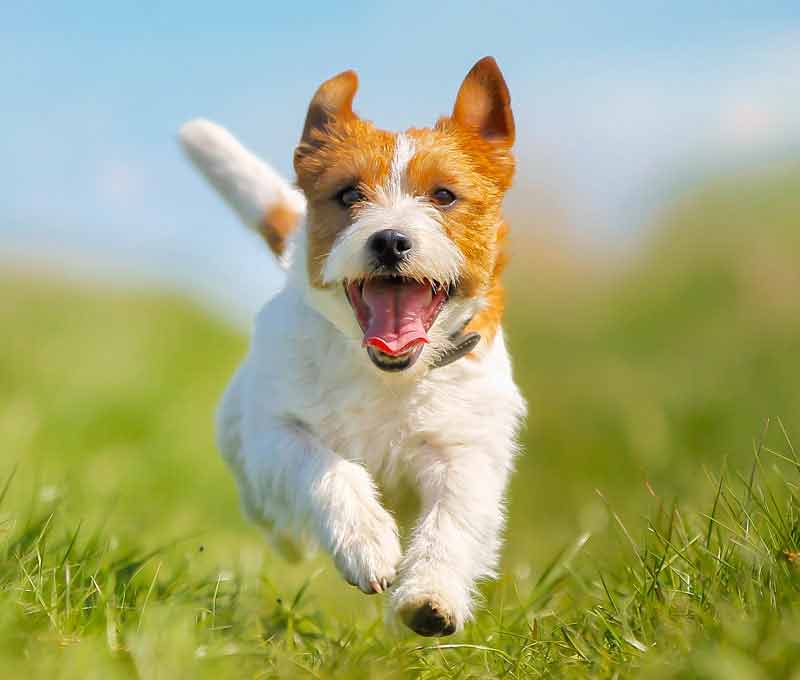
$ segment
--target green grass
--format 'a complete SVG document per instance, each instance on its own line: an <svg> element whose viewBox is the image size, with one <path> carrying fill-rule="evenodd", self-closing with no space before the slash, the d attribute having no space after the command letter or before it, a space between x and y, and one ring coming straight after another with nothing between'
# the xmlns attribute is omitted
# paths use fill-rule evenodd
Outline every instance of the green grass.
<svg viewBox="0 0 800 680"><path fill-rule="evenodd" d="M586 264L557 271L538 255L517 247L508 328L517 374L532 409L513 486L502 579L483 588L485 604L463 634L436 642L385 626L381 597L367 598L343 584L324 555L298 567L282 561L240 517L235 488L211 444L213 404L246 346L245 339L177 298L82 288L56 281L5 277L0 297L0 677L151 678L215 677L430 678L540 677L791 678L800 666L800 447L792 429L800 423L800 253L800 169L796 166L710 185L678 202L639 257L611 272Z"/></svg>
<svg viewBox="0 0 800 680"><path fill-rule="evenodd" d="M256 676L397 677L414 672L424 677L612 677L640 670L654 677L789 677L800 663L800 631L796 604L800 589L800 530L797 485L800 462L787 439L783 452L761 446L749 475L738 477L727 471L707 481L717 489L706 512L685 512L676 505L657 504L641 536L632 535L622 519L611 509L623 556L610 570L582 555L589 537L583 536L557 554L534 579L509 580L487 589L487 607L463 635L451 641L436 642L388 634L376 612L349 624L313 602L314 578L310 576L299 590L282 594L269 579L269 566L243 560L232 573L193 574L191 556L171 545L149 552L134 541L115 546L104 530L81 538L81 527L58 528L59 510L51 505L24 519L5 537L1 559L3 654L21 660L37 676L204 677L246 673Z"/></svg>

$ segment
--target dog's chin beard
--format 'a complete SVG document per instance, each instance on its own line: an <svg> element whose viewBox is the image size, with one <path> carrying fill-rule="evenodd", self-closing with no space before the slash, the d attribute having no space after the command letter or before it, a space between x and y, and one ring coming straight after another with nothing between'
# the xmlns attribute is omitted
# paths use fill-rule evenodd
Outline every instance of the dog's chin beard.
<svg viewBox="0 0 800 680"><path fill-rule="evenodd" d="M428 332L449 299L449 287L426 280L418 280L396 275L382 275L343 282L345 295L364 334L363 345L372 363L383 372L400 372L408 370L419 360L425 345L429 343Z"/></svg>

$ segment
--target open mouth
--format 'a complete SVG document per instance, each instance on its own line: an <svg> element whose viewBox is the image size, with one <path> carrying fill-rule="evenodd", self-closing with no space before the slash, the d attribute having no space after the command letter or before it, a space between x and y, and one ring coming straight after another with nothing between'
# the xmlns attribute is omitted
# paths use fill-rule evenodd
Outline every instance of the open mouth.
<svg viewBox="0 0 800 680"><path fill-rule="evenodd" d="M422 281L399 276L380 276L344 282L345 292L364 334L363 344L374 364L384 371L403 371L416 362L429 339L427 334L448 298L448 287L428 280Z"/></svg>

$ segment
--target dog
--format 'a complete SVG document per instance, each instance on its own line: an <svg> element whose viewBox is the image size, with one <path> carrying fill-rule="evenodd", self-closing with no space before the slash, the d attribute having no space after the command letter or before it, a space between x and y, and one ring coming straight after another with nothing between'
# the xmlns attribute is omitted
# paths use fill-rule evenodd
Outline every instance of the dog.
<svg viewBox="0 0 800 680"><path fill-rule="evenodd" d="M190 159L250 227L259 233L288 271L285 287L257 314L250 350L224 393L217 415L217 444L236 478L244 512L286 552L302 551L308 536L328 551L345 580L367 594L390 592L390 611L421 636L444 636L459 631L472 615L478 582L496 576L504 517L504 496L517 449L517 434L527 407L514 381L501 326L504 298L500 276L506 261L507 228L500 206L513 178L515 128L507 85L493 57L476 62L460 86L452 113L429 128L412 128L398 134L382 130L355 114L351 105L359 83L354 71L345 71L323 83L312 98L294 157L296 189L219 126L197 118L181 128L180 139ZM384 506L375 479L388 484L408 478L420 494L421 514L403 551L395 519Z"/></svg>

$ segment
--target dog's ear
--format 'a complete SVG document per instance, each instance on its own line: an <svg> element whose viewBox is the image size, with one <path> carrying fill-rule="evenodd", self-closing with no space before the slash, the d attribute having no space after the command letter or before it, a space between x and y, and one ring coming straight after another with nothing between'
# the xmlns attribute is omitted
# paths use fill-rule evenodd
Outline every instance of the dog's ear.
<svg viewBox="0 0 800 680"><path fill-rule="evenodd" d="M510 94L502 74L494 58L487 56L477 62L468 73L459 90L451 118L464 127L476 131L487 141L509 147L514 143L515 127L510 102Z"/></svg>
<svg viewBox="0 0 800 680"><path fill-rule="evenodd" d="M344 120L354 118L352 103L358 87L358 78L354 70L349 70L341 73L324 82L317 90L309 106L300 142L299 151L306 145L316 147L320 144L319 134L335 120Z"/></svg>

